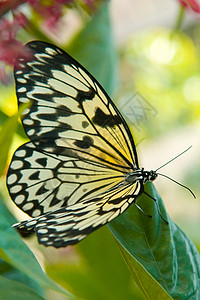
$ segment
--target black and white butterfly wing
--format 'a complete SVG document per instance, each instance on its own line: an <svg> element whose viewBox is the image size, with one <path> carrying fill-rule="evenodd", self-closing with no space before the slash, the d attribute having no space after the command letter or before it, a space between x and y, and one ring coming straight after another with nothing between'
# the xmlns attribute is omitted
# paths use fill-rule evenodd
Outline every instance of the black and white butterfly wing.
<svg viewBox="0 0 200 300"><path fill-rule="evenodd" d="M112 101L97 81L82 66L66 53L57 47L47 43L36 41L30 43L26 46L32 54L29 58L21 56L16 62L15 75L17 96L19 104L30 102L30 106L24 113L24 117L22 121L25 131L31 141L18 148L14 155L8 171L7 184L11 197L18 207L35 219L20 227L26 229L35 228L40 242L46 245L55 245L55 241L59 247L76 242L98 227L106 223L118 215L134 201L141 192L142 182L131 184L124 182L124 175L138 169L138 161L133 139L127 125ZM48 239L50 229L51 235Z"/></svg>
<svg viewBox="0 0 200 300"><path fill-rule="evenodd" d="M136 185L131 184L124 187L119 187L96 197L65 207L55 211L33 219L29 221L25 221L15 225L21 233L31 232L35 231L38 237L39 242L47 246L53 246L57 248L75 244L92 232L113 219L123 212L138 196L142 192L139 181Z"/></svg>

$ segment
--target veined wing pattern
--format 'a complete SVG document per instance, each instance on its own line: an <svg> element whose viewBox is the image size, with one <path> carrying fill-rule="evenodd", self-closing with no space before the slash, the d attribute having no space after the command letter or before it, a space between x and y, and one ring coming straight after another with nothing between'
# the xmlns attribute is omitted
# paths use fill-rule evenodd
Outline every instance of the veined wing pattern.
<svg viewBox="0 0 200 300"><path fill-rule="evenodd" d="M44 42L34 41L25 45L32 55L28 58L22 55L17 59L15 70L16 90L19 104L30 102L30 107L25 110L22 122L25 131L30 140L16 150L9 168L7 179L8 190L12 199L18 207L34 219L17 224L18 229L22 231L36 231L40 243L49 246L61 247L71 244L75 244L91 232L110 221L124 211L143 191L143 179L140 175L137 180L130 182L125 180L128 174L139 171L137 156L132 136L126 123L117 108L104 90L91 74L69 55L59 48Z"/></svg>

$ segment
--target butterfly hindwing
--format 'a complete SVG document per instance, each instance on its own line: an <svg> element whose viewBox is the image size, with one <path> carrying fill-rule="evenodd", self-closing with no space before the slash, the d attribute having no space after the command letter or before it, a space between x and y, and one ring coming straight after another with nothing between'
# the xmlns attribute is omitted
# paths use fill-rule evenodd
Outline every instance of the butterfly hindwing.
<svg viewBox="0 0 200 300"><path fill-rule="evenodd" d="M7 183L11 197L18 207L31 216L36 217L63 207L69 206L95 196L117 186L123 179L123 172L114 168L92 163L88 160L81 160L74 155L57 155L48 152L48 143L36 147L33 143L29 142L17 149L13 157L8 173Z"/></svg>
<svg viewBox="0 0 200 300"><path fill-rule="evenodd" d="M35 219L25 221L18 225L18 230L35 230L40 243L60 247L76 243L92 231L105 224L120 214L141 194L143 187L142 180L131 183L124 180L127 173L133 172L139 168L136 151L131 133L126 123L114 104L102 87L81 65L65 52L57 47L43 42L36 41L27 43L26 48L32 53L28 58L23 55L17 59L15 70L16 89L19 104L29 102L30 106L26 109L22 121L25 131L31 142L26 143L16 150L8 171L7 184L11 197L18 207Z"/></svg>
<svg viewBox="0 0 200 300"><path fill-rule="evenodd" d="M143 192L140 181L136 185L130 184L123 187L119 187L101 195L98 197L79 202L73 205L55 211L29 221L25 221L15 226L21 232L30 232L34 229L38 237L39 243L43 244L46 246L53 246L57 248L75 244L92 232L103 225L109 222L120 214Z"/></svg>

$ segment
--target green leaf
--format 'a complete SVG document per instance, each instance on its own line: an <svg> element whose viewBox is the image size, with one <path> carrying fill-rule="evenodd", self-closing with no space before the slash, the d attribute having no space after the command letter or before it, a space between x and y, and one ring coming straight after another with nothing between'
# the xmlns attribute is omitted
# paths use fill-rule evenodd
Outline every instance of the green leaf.
<svg viewBox="0 0 200 300"><path fill-rule="evenodd" d="M16 281L22 283L35 291L38 295L43 296L44 291L41 287L40 284L33 280L25 274L23 273L6 262L4 260L0 259L0 275L1 275L5 278Z"/></svg>
<svg viewBox="0 0 200 300"><path fill-rule="evenodd" d="M116 51L114 47L112 33L109 16L108 3L106 3L101 6L99 11L88 23L78 36L77 35L72 44L66 50L86 68L102 85L107 92L111 94L116 87L117 77L116 75L117 73L116 67L117 63Z"/></svg>
<svg viewBox="0 0 200 300"><path fill-rule="evenodd" d="M144 190L158 201L163 217L170 222L168 226L160 217L155 203L151 198L144 194L138 199L137 204L146 212L151 214L154 218L148 218L133 205L121 215L109 224L110 229L120 243L128 253L123 252L125 258L130 268L140 287L143 291L148 299L171 299L166 295L166 291L173 299L199 299L200 295L200 257L196 248L192 242L172 220L170 219L165 210L163 202L152 183L147 183Z"/></svg>
<svg viewBox="0 0 200 300"><path fill-rule="evenodd" d="M126 265L124 263L119 251L116 246L115 242L106 226L99 230L93 235L90 236L85 240L77 245L79 250L88 264L91 276L94 280L95 276L97 281L100 286L99 290L102 294L102 298L101 296L100 299L109 299L107 300L116 299L120 300L127 299L135 299L137 294L137 299L141 299L139 293L132 283L131 278Z"/></svg>
<svg viewBox="0 0 200 300"><path fill-rule="evenodd" d="M23 241L17 232L10 226L16 221L4 204L2 200L0 202L0 257L8 263L30 277L44 287L56 290L56 291L70 295L60 287L43 272L38 262L33 254Z"/></svg>
<svg viewBox="0 0 200 300"><path fill-rule="evenodd" d="M74 294L88 300L125 300L133 300L131 299L143 300L144 296L133 281L130 273L122 257L114 239L111 233L106 226L104 226L93 233L71 250L62 262L55 265L55 263L47 265L47 271L51 276L53 278L64 286L65 286Z"/></svg>
<svg viewBox="0 0 200 300"><path fill-rule="evenodd" d="M25 286L25 285L15 281L4 278L1 275L0 278L0 291L1 299L6 300L11 300L15 299L22 300L44 300L44 298L43 298L34 292L34 290L30 289L31 288Z"/></svg>
<svg viewBox="0 0 200 300"><path fill-rule="evenodd" d="M150 299L154 300L155 298L158 300L169 300L173 299L170 296L160 285L151 275L151 274L147 272L143 266L135 259L119 244L119 246L121 249L122 254L129 268L134 279L138 286L144 294L146 299Z"/></svg>

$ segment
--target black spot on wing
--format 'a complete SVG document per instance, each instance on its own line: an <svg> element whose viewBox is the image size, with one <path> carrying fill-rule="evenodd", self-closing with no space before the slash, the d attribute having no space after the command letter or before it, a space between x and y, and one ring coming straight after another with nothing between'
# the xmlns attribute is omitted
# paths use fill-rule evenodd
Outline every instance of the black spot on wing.
<svg viewBox="0 0 200 300"><path fill-rule="evenodd" d="M42 120L53 121L57 121L57 114L48 114L42 113L44 114L38 114L37 117Z"/></svg>
<svg viewBox="0 0 200 300"><path fill-rule="evenodd" d="M44 167L46 167L47 163L47 158L40 158L36 160L37 163Z"/></svg>
<svg viewBox="0 0 200 300"><path fill-rule="evenodd" d="M32 180L39 180L39 175L40 173L41 172L37 171L35 172L29 176L29 179Z"/></svg>
<svg viewBox="0 0 200 300"><path fill-rule="evenodd" d="M49 191L43 186L42 186L36 191L35 195L38 196L46 193L47 192Z"/></svg>
<svg viewBox="0 0 200 300"><path fill-rule="evenodd" d="M87 136L84 136L82 140L76 140L74 143L74 145L78 147L83 149L87 149L91 147L94 143L94 141L91 137Z"/></svg>
<svg viewBox="0 0 200 300"><path fill-rule="evenodd" d="M89 91L84 91L78 90L77 97L76 95L76 100L80 103L81 103L87 100L93 100L93 98L94 98L96 94L94 89L90 88L92 89L89 89Z"/></svg>
<svg viewBox="0 0 200 300"><path fill-rule="evenodd" d="M63 205L62 203L61 207L66 207L68 203L68 201L70 197L68 196L67 196L62 200L64 200Z"/></svg>
<svg viewBox="0 0 200 300"><path fill-rule="evenodd" d="M41 138L39 142L39 143L36 144L38 150L44 152L42 151L46 152L46 147L48 144L48 151L49 153L53 153L57 155L65 155L72 158L78 158L80 159L78 154L74 151L69 148L63 146L59 146L57 143L57 140L48 139L44 138ZM38 163L39 158L38 160L36 160Z"/></svg>
<svg viewBox="0 0 200 300"><path fill-rule="evenodd" d="M55 199L57 198L52 198L54 199L50 202L49 207L52 207L58 204L60 204L60 200Z"/></svg>
<svg viewBox="0 0 200 300"><path fill-rule="evenodd" d="M116 205L120 204L122 201L122 199L120 198L115 198L117 199L110 200L109 203Z"/></svg>
<svg viewBox="0 0 200 300"><path fill-rule="evenodd" d="M58 111L58 109L62 111L63 111L63 112L62 116L67 117L73 115L77 114L76 113L72 111L69 107L63 105L59 105L57 108Z"/></svg>
<svg viewBox="0 0 200 300"><path fill-rule="evenodd" d="M121 119L120 117L116 115L116 116L107 115L98 107L95 112L95 116L92 119L92 120L96 126L97 125L103 128L109 127L111 128L122 123Z"/></svg>
<svg viewBox="0 0 200 300"><path fill-rule="evenodd" d="M49 113L42 113L37 115L38 119L50 121L56 121L60 118L58 117L64 118L75 114L75 113L71 111L68 107L62 106L58 106L55 113L47 114ZM71 127L70 125L66 124L67 125ZM64 122L63 122L64 124L66 123Z"/></svg>
<svg viewBox="0 0 200 300"><path fill-rule="evenodd" d="M84 129L88 127L89 125L90 124L86 121L83 121L82 124L82 126Z"/></svg>

